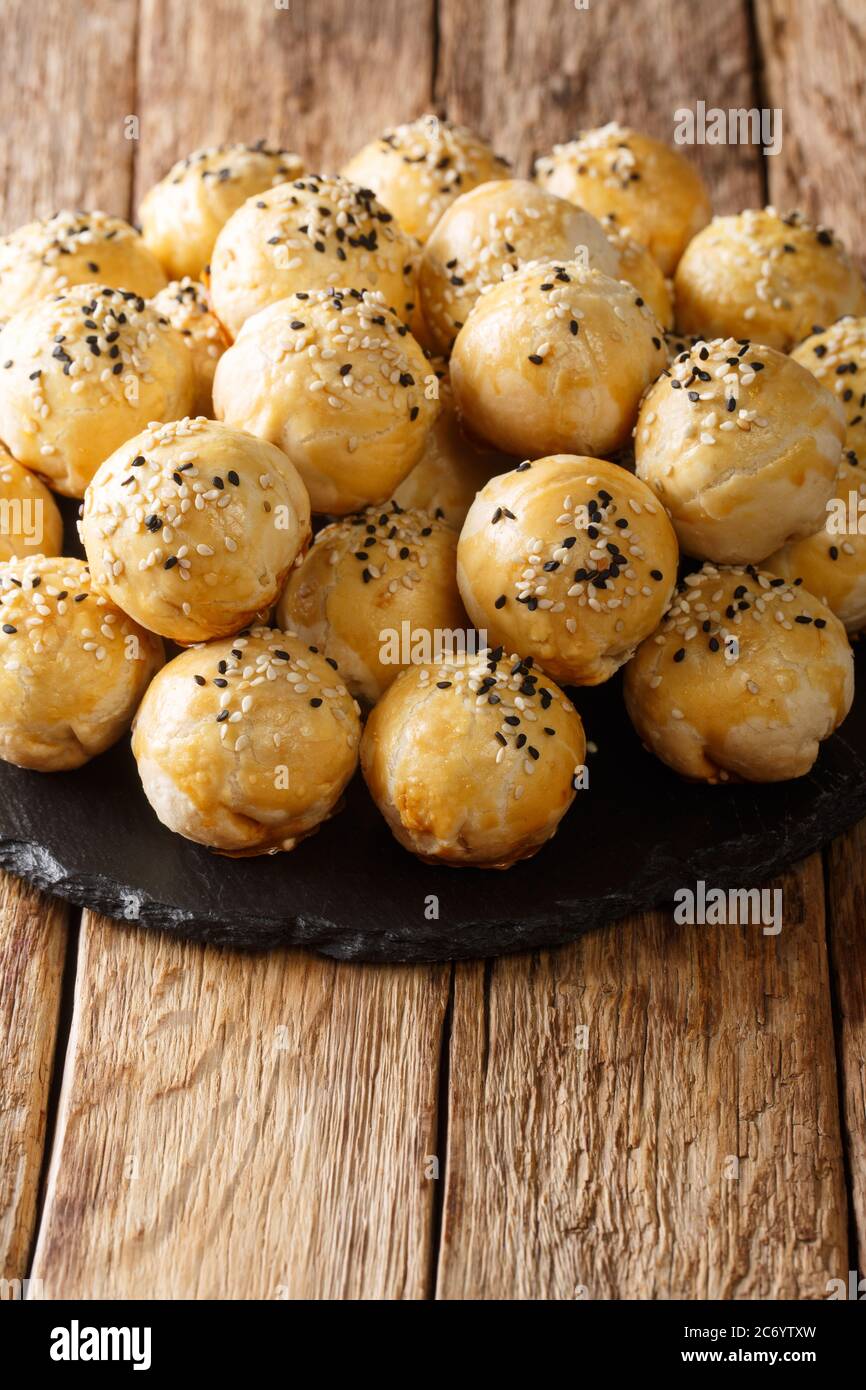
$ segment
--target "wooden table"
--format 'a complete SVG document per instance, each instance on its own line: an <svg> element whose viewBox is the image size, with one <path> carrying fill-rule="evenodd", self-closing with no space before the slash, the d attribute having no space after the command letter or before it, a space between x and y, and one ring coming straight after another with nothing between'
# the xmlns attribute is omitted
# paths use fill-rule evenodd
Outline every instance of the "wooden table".
<svg viewBox="0 0 866 1390"><path fill-rule="evenodd" d="M784 875L785 929L775 938L751 928L687 928L654 911L552 952L448 967L358 968L290 951L254 958L182 944L70 910L8 879L1 884L0 1251L4 1276L41 1279L46 1297L323 1298L823 1298L829 1280L866 1261L866 938L862 826ZM386 124L437 107L488 132L524 173L536 155L582 126L618 117L670 140L678 106L782 107L783 152L766 162L752 147L696 147L721 211L770 201L820 214L862 252L866 196L866 11L861 0L718 0L685 6L672 0L591 0L586 11L564 0L103 0L4 0L0 84L3 228L62 206L100 207L126 215L178 154L225 137L282 140L326 170Z"/></svg>

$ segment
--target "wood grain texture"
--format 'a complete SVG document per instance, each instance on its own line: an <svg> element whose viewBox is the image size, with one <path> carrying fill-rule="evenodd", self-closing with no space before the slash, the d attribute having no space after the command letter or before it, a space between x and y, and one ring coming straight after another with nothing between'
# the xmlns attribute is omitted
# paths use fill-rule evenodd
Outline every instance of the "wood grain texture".
<svg viewBox="0 0 866 1390"><path fill-rule="evenodd" d="M650 0L627 6L592 1L587 9L578 9L568 0L441 0L437 98L449 115L484 129L523 175L552 144L573 138L578 130L617 119L672 143L677 108L693 107L700 97L724 107L753 104L753 87L747 7L743 0L720 0L697 7ZM717 211L739 206L754 177L753 151L695 145L688 152L709 179Z"/></svg>
<svg viewBox="0 0 866 1390"><path fill-rule="evenodd" d="M768 160L770 198L780 207L797 206L836 228L866 271L866 188L861 174L866 161L866 10L860 0L837 0L836 4L817 6L810 0L756 0L756 22L763 56L765 103L783 109L784 137L781 154ZM866 827L862 822L830 847L825 855L828 885L828 926L835 997L838 1058L854 1240L849 1265L866 1271L866 947L864 879Z"/></svg>
<svg viewBox="0 0 866 1390"><path fill-rule="evenodd" d="M143 125L136 179L136 198L176 160L202 144L267 137L301 153L312 171L331 172L357 148L391 122L412 118L429 108L432 78L434 0L378 0L374 6L351 0L289 0L288 8L278 8L272 0L209 0L208 4L178 4L176 0L141 0L138 93Z"/></svg>
<svg viewBox="0 0 866 1390"><path fill-rule="evenodd" d="M781 208L799 207L836 229L866 269L866 242L862 233L866 201L862 173L866 160L866 8L861 0L834 0L833 4L816 4L814 0L756 0L756 20L763 53L765 104L783 109L783 153L767 160L770 198Z"/></svg>
<svg viewBox="0 0 866 1390"><path fill-rule="evenodd" d="M0 1278L19 1279L25 1278L33 1236L46 1125L46 1117L66 946L67 909L0 872Z"/></svg>
<svg viewBox="0 0 866 1390"><path fill-rule="evenodd" d="M63 0L3 0L0 55L0 227L4 232L33 217L49 215L62 207L100 208L126 216L134 144L125 137L124 118L134 112L136 0L88 0L86 8Z"/></svg>
<svg viewBox="0 0 866 1390"><path fill-rule="evenodd" d="M866 1272L866 880L863 875L866 862L866 822L862 822L833 844L827 852L828 904L831 966L835 992L835 1008L843 1116L854 1238L850 1266Z"/></svg>
<svg viewBox="0 0 866 1390"><path fill-rule="evenodd" d="M438 1286L442 1298L731 1297L822 1294L845 1248L845 1203L826 965L819 856L785 876L788 929L777 943L740 928L677 929L659 913L620 926L558 954L457 969L451 1054L447 1193ZM734 0L694 9L653 2L630 8L626 25L620 8L594 4L584 11L556 3L442 2L438 96L450 114L491 129L524 173L537 153L585 126L616 119L671 140L675 111L701 99L718 106L751 106L758 101L747 7ZM688 151L702 166L719 210L763 202L763 162L754 147L702 147ZM579 1024L590 1027L588 1053L574 1045ZM724 1177L732 1160L740 1159L739 1179Z"/></svg>
<svg viewBox="0 0 866 1390"><path fill-rule="evenodd" d="M187 945L92 918L84 927L69 1053L43 1221L33 1269L48 1298L420 1298L429 1292L430 1246L435 1180L426 1176L426 1156L435 1156L438 1058L448 991L449 967L366 969L283 952L255 958Z"/></svg>
<svg viewBox="0 0 866 1390"><path fill-rule="evenodd" d="M440 1298L596 1299L813 1298L825 1296L827 1280L846 1266L846 1207L837 1113L819 856L811 858L804 873L784 877L785 926L776 939L749 927L678 927L659 913L593 935L559 953L495 961L490 967L458 965L455 991L446 1193L438 1292Z"/></svg>
<svg viewBox="0 0 866 1390"><path fill-rule="evenodd" d="M133 146L124 138L124 117L131 112L134 98L135 0L89 0L86 12L61 0L46 0L35 6L24 0L4 0L0 51L0 228L5 230L65 206L100 207L126 213ZM32 1240L66 940L67 909L4 875L0 879L0 1001L3 1025L0 1040L0 1262L4 1277L23 1278Z"/></svg>

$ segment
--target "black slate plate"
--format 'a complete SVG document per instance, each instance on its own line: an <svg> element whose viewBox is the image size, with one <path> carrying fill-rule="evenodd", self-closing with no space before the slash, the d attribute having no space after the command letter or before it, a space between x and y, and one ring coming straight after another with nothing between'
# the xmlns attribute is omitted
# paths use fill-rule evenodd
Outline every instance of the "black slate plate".
<svg viewBox="0 0 866 1390"><path fill-rule="evenodd" d="M565 943L584 931L649 905L672 902L674 891L702 879L716 887L756 887L866 814L866 673L862 648L856 656L859 697L843 728L823 746L817 765L806 779L769 786L694 786L684 783L643 749L626 716L617 679L597 689L571 692L597 750L589 759L590 789L580 792L556 836L536 857L504 872L434 868L418 861L395 842L358 776L347 793L345 809L291 854L241 860L222 858L163 829L145 800L127 740L75 773L41 775L0 763L0 865L53 894L117 917L207 942L249 947L304 944L333 957L372 961L424 961L490 955ZM432 896L438 898L438 919L429 917Z"/></svg>

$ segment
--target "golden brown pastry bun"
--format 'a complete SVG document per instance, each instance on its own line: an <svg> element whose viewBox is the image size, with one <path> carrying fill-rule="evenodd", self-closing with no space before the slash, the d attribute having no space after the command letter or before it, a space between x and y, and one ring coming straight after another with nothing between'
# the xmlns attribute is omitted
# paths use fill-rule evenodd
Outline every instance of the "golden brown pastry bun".
<svg viewBox="0 0 866 1390"><path fill-rule="evenodd" d="M145 689L164 659L162 642L93 590L87 566L80 559L37 556L0 564L0 758L34 770L54 772L77 768L115 743L127 729Z"/></svg>
<svg viewBox="0 0 866 1390"><path fill-rule="evenodd" d="M50 218L31 222L0 238L0 325L26 307L47 297L60 294L75 285L96 283L133 292L146 298L152 296L165 285L167 276L136 230L124 220L100 211L60 211Z"/></svg>
<svg viewBox="0 0 866 1390"><path fill-rule="evenodd" d="M470 617L493 641L529 654L553 677L569 684L594 685L609 679L656 626L667 607L675 586L678 557L676 538L668 518L646 485L618 465L592 458L560 455L520 464L515 470L494 479L479 493L466 518L458 546L458 585Z"/></svg>
<svg viewBox="0 0 866 1390"><path fill-rule="evenodd" d="M218 234L228 219L248 198L300 176L303 172L302 162L296 154L279 148L269 148L263 140L253 144L231 144L198 150L176 163L163 178L148 191L138 209L144 240L172 278L200 278L207 266Z"/></svg>
<svg viewBox="0 0 866 1390"><path fill-rule="evenodd" d="M671 275L686 245L711 217L710 196L697 169L677 151L662 142L613 122L600 128L582 132L575 141L555 146L551 155L536 161L536 179L550 192L569 199L599 218L612 214L625 233L648 248L665 274Z"/></svg>
<svg viewBox="0 0 866 1390"><path fill-rule="evenodd" d="M436 396L424 388L428 376L436 386L423 352L402 322L376 293L337 288L298 292L248 319L235 343L220 360L214 384L214 408L219 419L280 446L297 467L309 491L314 512L344 514L369 503L385 501L419 459L439 408Z"/></svg>
<svg viewBox="0 0 866 1390"><path fill-rule="evenodd" d="M191 414L213 416L213 380L217 363L227 344L220 323L210 311L204 286L186 277L179 281L174 281L151 300L152 305L180 334L192 357L195 392Z"/></svg>
<svg viewBox="0 0 866 1390"><path fill-rule="evenodd" d="M380 509L372 508L320 530L303 563L292 571L276 611L277 625L297 631L301 637L337 662L350 692L373 705L410 661L437 659L439 654L466 644L467 619L456 586L457 533L433 514L420 510L406 512L393 502Z"/></svg>
<svg viewBox="0 0 866 1390"><path fill-rule="evenodd" d="M547 193L528 180L506 179L485 183L461 195L446 209L427 241L418 269L419 299L427 334L435 352L447 353L481 294L523 265L539 258L574 259L578 247L586 247L589 264L618 279L620 259L596 219L567 201Z"/></svg>
<svg viewBox="0 0 866 1390"><path fill-rule="evenodd" d="M370 715L361 744L362 769L370 791L398 841L425 861L503 869L534 854L552 836L574 797L575 777L585 763L585 740L581 719L562 691L527 659L503 655L502 648L453 661L410 667L399 676Z"/></svg>
<svg viewBox="0 0 866 1390"><path fill-rule="evenodd" d="M333 814L357 764L360 724L356 707L335 669L293 634L258 626L225 640L188 650L167 664L150 688L135 720L132 745L145 793L158 818L174 832L235 857L290 850Z"/></svg>
<svg viewBox="0 0 866 1390"><path fill-rule="evenodd" d="M843 314L866 314L866 291L861 276L840 242L827 227L812 225L797 211L782 216L771 207L717 218L688 245L674 278L676 321L682 331L713 337L747 338L786 351L812 331L813 325L830 323Z"/></svg>
<svg viewBox="0 0 866 1390"><path fill-rule="evenodd" d="M719 568L707 563L698 573L687 576L678 597L656 634L644 642L625 672L624 689L628 713L647 748L686 778L714 782L730 780L777 781L805 775L815 762L820 741L829 737L847 715L854 694L853 657L843 626L823 604L802 587L791 587L782 578L750 568Z"/></svg>
<svg viewBox="0 0 866 1390"><path fill-rule="evenodd" d="M495 475L513 468L517 460L490 447L470 436L462 426L455 408L447 364L439 358L430 362L438 382L441 411L427 438L422 458L394 492L394 500L404 508L419 508L440 513L448 524L459 530L477 492Z"/></svg>
<svg viewBox="0 0 866 1390"><path fill-rule="evenodd" d="M622 231L615 218L608 216L600 220L608 240L618 259L617 277L631 283L643 298L666 332L672 329L674 324L672 283L665 276L657 262L643 245Z"/></svg>
<svg viewBox="0 0 866 1390"><path fill-rule="evenodd" d="M295 293L342 286L380 291L386 304L409 324L415 302L415 246L368 189L357 187L344 178L310 175L248 200L226 223L214 246L210 276L210 296L215 313L234 338L247 319L264 308Z"/></svg>
<svg viewBox="0 0 866 1390"><path fill-rule="evenodd" d="M0 369L0 436L18 461L42 475L58 493L81 497L102 459L151 421L167 420L187 413L193 401L193 364L180 335L145 301L131 292L95 285L78 285L56 298L42 300L16 314L3 329Z"/></svg>
<svg viewBox="0 0 866 1390"><path fill-rule="evenodd" d="M834 498L828 505L824 526L813 534L785 545L767 559L765 568L791 582L801 579L808 590L823 601L842 622L849 633L856 634L866 628L866 474L852 450L843 457L837 481Z"/></svg>
<svg viewBox="0 0 866 1390"><path fill-rule="evenodd" d="M371 189L382 204L388 208L408 235L424 243L442 215L458 196L485 182L509 177L509 164L470 130L433 115L425 115L409 123L390 128L361 149L343 168L342 175L356 184Z"/></svg>
<svg viewBox="0 0 866 1390"><path fill-rule="evenodd" d="M757 563L790 538L808 535L821 525L838 473L844 429L841 408L802 366L772 348L731 339L697 343L688 354L681 354L644 398L635 433L636 472L654 491L672 518L682 548L690 555L723 563Z"/></svg>
<svg viewBox="0 0 866 1390"><path fill-rule="evenodd" d="M61 552L63 544L63 527L60 512L50 492L36 475L21 466L0 443L0 562L40 554L53 557Z"/></svg>
<svg viewBox="0 0 866 1390"><path fill-rule="evenodd" d="M185 645L234 633L273 605L295 560L310 537L309 499L299 476L285 455L271 444L200 417L148 428L105 459L86 493L80 530L96 586L148 628Z"/></svg>
<svg viewBox="0 0 866 1390"><path fill-rule="evenodd" d="M458 409L472 431L506 453L534 456L563 451L600 456L614 451L624 444L635 421L642 392L664 367L665 356L659 323L633 287L573 261L531 263L482 295L456 340L451 361L451 377Z"/></svg>
<svg viewBox="0 0 866 1390"><path fill-rule="evenodd" d="M842 406L846 417L845 447L866 460L866 318L845 316L829 328L814 333L792 351L791 356L810 370L825 387L833 392Z"/></svg>

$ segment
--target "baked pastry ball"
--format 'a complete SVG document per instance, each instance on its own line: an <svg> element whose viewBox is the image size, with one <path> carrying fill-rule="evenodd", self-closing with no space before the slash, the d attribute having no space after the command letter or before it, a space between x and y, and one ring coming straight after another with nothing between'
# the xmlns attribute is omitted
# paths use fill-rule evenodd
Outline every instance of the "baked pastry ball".
<svg viewBox="0 0 866 1390"><path fill-rule="evenodd" d="M567 201L547 193L528 180L506 179L485 183L460 196L447 208L428 238L418 268L418 293L426 331L435 352L449 353L456 336L482 293L528 262L540 257L572 259L580 246L585 246L589 264L618 279L620 259L596 219Z"/></svg>
<svg viewBox="0 0 866 1390"><path fill-rule="evenodd" d="M633 285L644 299L666 332L673 328L674 323L672 286L651 254L643 245L624 233L614 217L606 216L601 222L608 240L618 258L617 278L624 279Z"/></svg>
<svg viewBox="0 0 866 1390"><path fill-rule="evenodd" d="M192 406L194 389L192 361L180 335L159 312L129 291L94 285L79 285L56 298L42 300L16 314L3 329L0 368L0 436L18 461L42 475L55 491L80 498L102 460L147 423L186 415Z"/></svg>
<svg viewBox="0 0 866 1390"><path fill-rule="evenodd" d="M387 129L382 135L362 148L342 169L343 176L358 185L371 189L382 204L388 208L408 235L424 243L442 215L458 196L487 181L508 178L510 167L508 161L494 153L490 146L468 128L429 114L408 123Z"/></svg>
<svg viewBox="0 0 866 1390"><path fill-rule="evenodd" d="M600 218L613 214L624 232L648 248L666 276L671 275L688 242L711 219L710 195L697 169L677 151L662 142L615 122L581 133L576 140L554 147L551 154L536 161L536 179L550 192L566 198Z"/></svg>
<svg viewBox="0 0 866 1390"><path fill-rule="evenodd" d="M397 678L369 716L361 746L362 769L370 792L398 841L425 861L503 869L536 853L554 833L574 798L576 774L584 767L586 745L581 719L564 693L526 658L504 655L502 647L452 661L410 667Z"/></svg>
<svg viewBox="0 0 866 1390"><path fill-rule="evenodd" d="M458 410L472 431L507 454L536 456L565 451L599 456L612 452L624 445L635 421L642 392L666 365L662 329L635 288L573 260L532 262L481 297L457 337L451 360L451 377Z"/></svg>
<svg viewBox="0 0 866 1390"><path fill-rule="evenodd" d="M279 445L297 467L309 491L313 511L343 515L370 502L384 501L420 458L427 435L439 411L438 399L424 388L430 371L421 348L379 294L348 289L300 291L248 319L236 341L219 362L214 384L214 406L218 419Z"/></svg>
<svg viewBox="0 0 866 1390"><path fill-rule="evenodd" d="M624 691L628 714L647 748L686 778L711 782L734 780L773 782L805 775L814 764L822 740L828 738L845 718L854 696L853 656L843 626L827 607L802 587L792 586L779 577L748 567L721 568L709 564L686 578L675 602L655 635L644 642L625 672Z"/></svg>
<svg viewBox="0 0 866 1390"><path fill-rule="evenodd" d="M656 626L669 603L676 584L678 556L676 537L666 514L645 484L618 465L592 458L560 455L520 464L515 470L494 479L479 493L468 514L458 544L458 585L470 619L494 641L532 656L551 676L568 684L597 685L612 676Z"/></svg>
<svg viewBox="0 0 866 1390"><path fill-rule="evenodd" d="M170 661L150 687L134 723L132 747L145 793L158 818L174 832L234 857L290 850L333 814L357 764L361 728L356 706L335 668L293 634L256 626L233 637L188 650Z"/></svg>
<svg viewBox="0 0 866 1390"><path fill-rule="evenodd" d="M312 176L276 186L266 194L249 199L226 223L214 247L210 275L210 296L215 313L234 338L247 319L260 310L297 292L343 286L380 291L386 304L409 324L415 301L415 246L368 189L357 187L344 178Z"/></svg>
<svg viewBox="0 0 866 1390"><path fill-rule="evenodd" d="M213 381L217 362L225 349L226 342L220 323L209 309L204 286L188 278L174 281L152 299L152 305L180 334L191 355L194 378L194 400L190 414L211 416L213 412Z"/></svg>
<svg viewBox="0 0 866 1390"><path fill-rule="evenodd" d="M275 446L204 418L150 426L104 460L85 496L80 531L96 586L143 625L183 645L231 634L272 607L292 565L310 537L309 499L294 466Z"/></svg>
<svg viewBox="0 0 866 1390"><path fill-rule="evenodd" d="M345 682L354 695L373 705L405 666L420 659L429 661L465 640L467 621L457 588L456 573L457 533L440 518L423 510L405 511L393 502L381 509L372 508L320 530L303 563L292 571L275 613L278 626L292 629L338 663Z"/></svg>
<svg viewBox="0 0 866 1390"><path fill-rule="evenodd" d="M812 225L796 210L781 217L773 207L716 218L689 245L676 271L674 282L677 325L682 331L712 337L750 338L786 352L813 330L813 325L831 323L843 314L866 314L866 290L859 272L834 234L826 227Z"/></svg>
<svg viewBox="0 0 866 1390"><path fill-rule="evenodd" d="M844 410L846 419L845 447L866 459L866 318L845 316L829 328L814 332L791 352L791 356L811 371L823 385L834 393Z"/></svg>
<svg viewBox="0 0 866 1390"><path fill-rule="evenodd" d="M59 555L63 547L63 528L61 515L51 493L36 475L21 466L0 443L0 562L40 554L51 556Z"/></svg>
<svg viewBox="0 0 866 1390"><path fill-rule="evenodd" d="M723 563L758 563L789 539L810 534L821 526L836 483L845 426L840 405L800 364L771 348L727 338L698 343L687 353L681 354L647 394L641 406L635 437L636 472L654 491L672 519L682 548L690 555Z"/></svg>
<svg viewBox="0 0 866 1390"><path fill-rule="evenodd" d="M218 234L228 219L248 198L301 175L304 167L297 154L278 148L270 148L261 140L254 144L229 144L198 150L176 163L163 178L148 191L138 209L144 240L172 278L200 278L208 263Z"/></svg>
<svg viewBox="0 0 866 1390"><path fill-rule="evenodd" d="M0 323L5 322L20 310L49 296L62 294L74 285L95 283L131 291L146 298L155 294L167 283L164 271L137 231L127 222L104 212L61 211L49 218L31 222L0 238Z"/></svg>
<svg viewBox="0 0 866 1390"><path fill-rule="evenodd" d="M447 365L439 358L430 363L437 379L441 411L426 439L424 452L420 460L395 491L394 500L403 508L420 508L437 513L451 526L459 530L478 491L495 475L513 468L516 462L514 458L493 449L469 435L463 428L455 407Z"/></svg>
<svg viewBox="0 0 866 1390"><path fill-rule="evenodd" d="M824 526L812 535L788 543L766 560L767 569L791 582L801 581L809 591L821 599L842 622L849 634L855 634L866 628L866 532L859 529L866 511L866 475L853 451L848 451L843 457L833 499L828 504Z"/></svg>
<svg viewBox="0 0 866 1390"><path fill-rule="evenodd" d="M87 565L79 559L37 556L0 563L0 757L19 766L49 772L75 769L114 744L127 729L148 684L164 660L162 643L93 589Z"/></svg>

